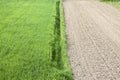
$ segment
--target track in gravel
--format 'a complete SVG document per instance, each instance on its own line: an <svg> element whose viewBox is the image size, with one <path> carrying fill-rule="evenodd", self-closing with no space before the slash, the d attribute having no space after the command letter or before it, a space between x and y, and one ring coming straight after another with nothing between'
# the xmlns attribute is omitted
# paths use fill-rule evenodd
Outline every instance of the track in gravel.
<svg viewBox="0 0 120 80"><path fill-rule="evenodd" d="M65 0L63 3L64 8L66 25L66 29L68 40L68 56L69 56L75 80L120 80L120 13L118 10L111 6L101 2L89 0L88 1L86 0Z"/></svg>

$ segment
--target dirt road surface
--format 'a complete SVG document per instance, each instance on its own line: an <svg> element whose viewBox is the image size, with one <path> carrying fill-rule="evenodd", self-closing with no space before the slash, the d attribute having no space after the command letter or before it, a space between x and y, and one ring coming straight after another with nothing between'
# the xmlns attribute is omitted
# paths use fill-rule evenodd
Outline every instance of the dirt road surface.
<svg viewBox="0 0 120 80"><path fill-rule="evenodd" d="M66 28L67 37L68 43L68 54L71 64L73 72L74 78L76 80L120 80L120 11L111 6L101 2L93 0L64 0L63 5L65 14Z"/></svg>

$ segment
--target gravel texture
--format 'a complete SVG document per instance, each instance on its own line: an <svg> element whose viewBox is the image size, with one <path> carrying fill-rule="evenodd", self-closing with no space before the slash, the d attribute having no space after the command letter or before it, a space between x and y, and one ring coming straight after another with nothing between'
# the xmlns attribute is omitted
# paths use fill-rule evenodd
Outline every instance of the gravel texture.
<svg viewBox="0 0 120 80"><path fill-rule="evenodd" d="M68 47L68 54L73 72L74 76L74 80L120 80L120 13L118 10L111 6L101 2L93 0L64 0L63 4L65 15L66 28Z"/></svg>

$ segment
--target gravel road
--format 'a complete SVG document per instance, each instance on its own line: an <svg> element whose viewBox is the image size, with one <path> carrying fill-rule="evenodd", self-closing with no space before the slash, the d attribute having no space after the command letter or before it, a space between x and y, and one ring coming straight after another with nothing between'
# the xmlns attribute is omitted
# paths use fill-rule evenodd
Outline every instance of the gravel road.
<svg viewBox="0 0 120 80"><path fill-rule="evenodd" d="M65 16L66 28L68 47L68 54L72 68L74 76L74 80L120 80L120 11L111 6L101 2L93 0L64 0L63 4L64 8Z"/></svg>

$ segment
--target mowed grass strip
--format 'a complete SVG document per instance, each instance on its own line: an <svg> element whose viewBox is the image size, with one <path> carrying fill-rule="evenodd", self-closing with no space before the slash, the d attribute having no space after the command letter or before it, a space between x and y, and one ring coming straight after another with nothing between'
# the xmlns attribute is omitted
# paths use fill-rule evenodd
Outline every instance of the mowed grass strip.
<svg viewBox="0 0 120 80"><path fill-rule="evenodd" d="M50 34L52 33L51 29L53 29L54 25L53 19L53 15L55 15L56 0L1 0L0 3L0 80L61 80L67 80L66 76L69 77L69 70L65 71L66 70L62 71L50 65L51 61L50 54L50 47L49 43L51 40L51 36ZM64 74L65 72L65 76Z"/></svg>

